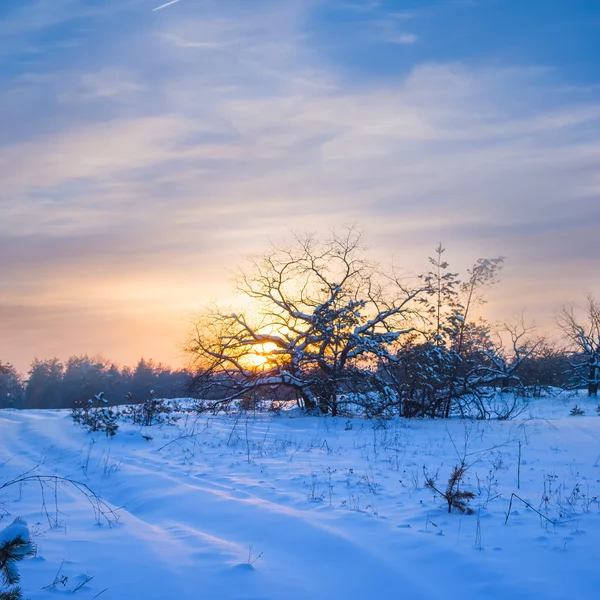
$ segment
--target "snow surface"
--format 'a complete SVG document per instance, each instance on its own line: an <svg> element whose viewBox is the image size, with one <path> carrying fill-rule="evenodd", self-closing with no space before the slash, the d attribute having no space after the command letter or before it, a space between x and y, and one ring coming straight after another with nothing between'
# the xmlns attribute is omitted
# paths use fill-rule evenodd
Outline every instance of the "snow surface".
<svg viewBox="0 0 600 600"><path fill-rule="evenodd" d="M37 481L0 489L0 506L9 512L0 523L8 525L16 516L27 520L39 555L19 564L25 597L37 600L65 594L83 599L191 599L248 600L485 598L490 599L589 599L599 597L600 521L600 420L592 403L581 397L538 400L517 420L503 422L399 420L385 422L309 417L297 413L183 417L176 426L143 428L123 425L114 438L88 433L73 423L68 411L0 411L0 485L26 471L72 478L89 486L119 512L118 524L98 526L91 506L81 492L63 484L56 495L53 484L45 485L44 499ZM431 475L437 471L442 489L451 469L464 455L469 466L465 488L474 491L473 515L448 514L445 501L424 486L423 466ZM513 491L554 522L550 523L515 498L507 525L505 521ZM570 407L577 403L586 410L586 417L569 416ZM521 449L520 490L518 486L519 442ZM89 575L94 578L72 593Z"/></svg>

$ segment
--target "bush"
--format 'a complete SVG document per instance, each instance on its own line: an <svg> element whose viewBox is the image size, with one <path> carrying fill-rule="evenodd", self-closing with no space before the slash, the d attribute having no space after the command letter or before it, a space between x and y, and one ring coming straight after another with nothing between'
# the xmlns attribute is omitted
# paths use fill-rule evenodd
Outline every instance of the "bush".
<svg viewBox="0 0 600 600"><path fill-rule="evenodd" d="M118 420L120 416L119 412L106 406L108 401L104 398L104 393L101 392L81 405L74 407L72 411L72 417L75 422L85 427L89 431L104 431L107 437L113 437L118 429Z"/></svg>
<svg viewBox="0 0 600 600"><path fill-rule="evenodd" d="M173 406L163 399L156 399L154 390L150 390L147 400L142 404L127 407L122 414L131 420L135 425L145 426L160 425L174 422L177 418L172 414L175 412ZM131 401L132 397L129 393L126 397Z"/></svg>

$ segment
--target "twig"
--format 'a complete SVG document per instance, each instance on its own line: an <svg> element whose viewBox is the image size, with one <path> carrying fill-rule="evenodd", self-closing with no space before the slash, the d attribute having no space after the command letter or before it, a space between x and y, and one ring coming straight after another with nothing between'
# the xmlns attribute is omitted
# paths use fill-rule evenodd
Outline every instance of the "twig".
<svg viewBox="0 0 600 600"><path fill-rule="evenodd" d="M529 503L513 492L511 495L508 511L506 515L505 523L506 525L511 512L512 506L513 498L516 498L522 502L528 507L538 514L538 515L554 525L557 525L557 522L551 519L536 509Z"/></svg>
<svg viewBox="0 0 600 600"><path fill-rule="evenodd" d="M45 503L44 484L53 484L58 487L59 484L63 484L70 485L83 494L93 508L98 524L104 519L110 527L118 522L118 515L116 511L107 504L100 496L84 483L65 477L53 475L31 475L25 474L6 482L0 486L0 491L13 485L19 485L31 481L39 482L41 490L43 507L50 524L52 527L52 522Z"/></svg>
<svg viewBox="0 0 600 600"><path fill-rule="evenodd" d="M41 588L42 589L56 588L56 586L60 584L65 586L68 580L68 577L63 575L61 578L60 574L64 565L64 559L62 561L59 568L54 578L53 582Z"/></svg>
<svg viewBox="0 0 600 600"><path fill-rule="evenodd" d="M197 434L194 430L194 432L190 434L183 434L175 438L164 444L164 445L157 449L157 452L159 452L171 444L177 442L184 439L191 438L197 436Z"/></svg>
<svg viewBox="0 0 600 600"><path fill-rule="evenodd" d="M522 445L520 440L519 439L518 446L518 479L517 484L518 489L520 489L520 482L521 462L521 447Z"/></svg>
<svg viewBox="0 0 600 600"><path fill-rule="evenodd" d="M76 592L88 583L93 579L94 579L94 576L85 575L85 579L79 583L73 588L72 592L74 593Z"/></svg>

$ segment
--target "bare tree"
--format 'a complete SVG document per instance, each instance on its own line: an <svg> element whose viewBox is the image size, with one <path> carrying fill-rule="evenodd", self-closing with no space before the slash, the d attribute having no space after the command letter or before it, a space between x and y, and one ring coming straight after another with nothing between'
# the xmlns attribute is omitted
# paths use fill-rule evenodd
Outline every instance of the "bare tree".
<svg viewBox="0 0 600 600"><path fill-rule="evenodd" d="M481 327L474 326L471 320L474 308L478 305L484 304L483 290L497 282L499 272L503 265L504 257L478 259L471 269L467 271L470 278L461 284L462 301L461 305L462 311L456 318L459 324L456 335L452 341L451 347L455 355L454 366L450 381L448 398L445 409L444 417L449 418L453 404L457 404L461 414L463 410L461 397L469 397L473 388L472 383L473 370L477 371L479 367L476 361L469 360L468 340L470 332L480 331ZM488 333L484 332L484 345ZM479 380L476 375L475 380Z"/></svg>
<svg viewBox="0 0 600 600"><path fill-rule="evenodd" d="M586 385L589 396L597 397L600 384L600 305L592 296L588 296L584 317L577 316L574 305L563 308L558 318L558 322L568 342L572 354L570 364L573 384L577 386Z"/></svg>
<svg viewBox="0 0 600 600"><path fill-rule="evenodd" d="M484 395L491 393L490 386L498 377L498 363L502 357L499 346L492 339L490 326L483 320L474 321L473 316L475 307L485 302L483 295L484 289L497 281L498 270L502 267L503 258L479 259L468 272L468 279L461 283L457 273L450 272L448 263L443 259L444 247L440 244L435 250L435 256L429 258L432 269L422 277L425 287L423 314L426 318L422 329L397 349L396 361L389 361L382 365L399 400L401 413L406 416L449 417L453 411L465 416L486 405Z"/></svg>
<svg viewBox="0 0 600 600"><path fill-rule="evenodd" d="M376 368L378 360L395 360L390 350L400 337L413 329L412 319L418 311L418 301L425 287L409 287L394 273L383 274L376 265L365 259L360 230L350 228L321 242L312 235L297 237L291 247L272 246L268 253L252 258L249 269L240 273L237 279L237 289L250 306L247 311L231 313L216 309L196 319L193 335L186 348L203 377L203 394L209 394L216 385L221 390L218 404L276 387L292 391L307 409L317 408L336 416L340 404L362 398L366 404L373 395L385 395L389 389Z"/></svg>
<svg viewBox="0 0 600 600"><path fill-rule="evenodd" d="M525 361L535 356L543 340L534 336L535 327L527 325L522 317L511 323L504 323L499 330L491 344L483 350L485 358L481 368L482 375L485 380L505 391L521 385L519 370Z"/></svg>
<svg viewBox="0 0 600 600"><path fill-rule="evenodd" d="M460 357L465 339L465 328L469 322L473 310L475 306L486 303L482 293L483 289L497 283L499 271L503 268L504 257L499 257L490 259L484 258L478 259L471 269L467 271L469 275L469 279L461 284L461 291L463 295L463 310L459 320L461 324L459 328L458 337L455 350Z"/></svg>
<svg viewBox="0 0 600 600"><path fill-rule="evenodd" d="M525 362L536 357L544 339L534 336L534 327L526 325L522 317L513 323L505 323L501 330L507 340L503 341L502 336L497 333L496 340L481 350L482 355L469 374L468 383L469 395L477 417L486 419L492 417L503 420L513 417L520 413L525 408L518 398L525 395L523 382L521 378L521 369ZM495 392L497 386L503 392L512 392L508 400L505 396L498 398Z"/></svg>
<svg viewBox="0 0 600 600"><path fill-rule="evenodd" d="M554 389L567 387L569 380L570 361L571 356L557 341L541 338L534 353L530 356L525 358L519 370L519 376L524 394L534 397L540 397L544 394L551 394Z"/></svg>

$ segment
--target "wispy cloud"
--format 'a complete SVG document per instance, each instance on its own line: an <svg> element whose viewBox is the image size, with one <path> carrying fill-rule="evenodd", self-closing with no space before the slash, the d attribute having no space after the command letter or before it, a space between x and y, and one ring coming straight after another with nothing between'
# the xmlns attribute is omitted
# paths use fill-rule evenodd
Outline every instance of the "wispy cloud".
<svg viewBox="0 0 600 600"><path fill-rule="evenodd" d="M89 98L113 98L132 93L143 91L146 87L137 81L127 70L113 67L105 67L94 73L83 74L81 78L81 83Z"/></svg>
<svg viewBox="0 0 600 600"><path fill-rule="evenodd" d="M192 40L185 39L182 37L168 33L163 33L159 35L165 41L170 43L179 48L202 49L217 49L234 44L239 40L233 39L216 41L200 40L196 39Z"/></svg>
<svg viewBox="0 0 600 600"><path fill-rule="evenodd" d="M381 2L374 0L358 0L351 2L336 2L333 7L338 10L355 12L358 13L368 13L378 11L381 7Z"/></svg>
<svg viewBox="0 0 600 600"><path fill-rule="evenodd" d="M415 43L419 40L419 36L415 34L409 33L399 33L397 34L393 34L386 38L388 42L401 45L410 45Z"/></svg>

